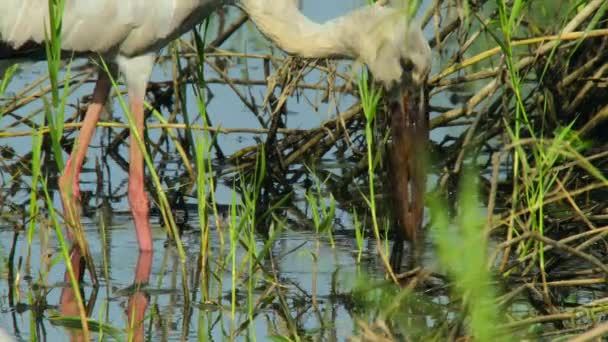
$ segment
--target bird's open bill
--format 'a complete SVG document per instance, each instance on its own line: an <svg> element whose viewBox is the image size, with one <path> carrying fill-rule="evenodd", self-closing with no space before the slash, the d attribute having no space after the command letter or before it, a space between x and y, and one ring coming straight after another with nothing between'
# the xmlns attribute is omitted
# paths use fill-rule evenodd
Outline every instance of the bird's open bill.
<svg viewBox="0 0 608 342"><path fill-rule="evenodd" d="M393 143L391 151L391 171L393 183L392 192L394 203L395 215L405 235L415 247L418 241L423 217L426 176L425 172L426 146L428 139L428 117L426 107L426 97L424 86L407 86L403 92L390 104L391 118L391 131Z"/></svg>

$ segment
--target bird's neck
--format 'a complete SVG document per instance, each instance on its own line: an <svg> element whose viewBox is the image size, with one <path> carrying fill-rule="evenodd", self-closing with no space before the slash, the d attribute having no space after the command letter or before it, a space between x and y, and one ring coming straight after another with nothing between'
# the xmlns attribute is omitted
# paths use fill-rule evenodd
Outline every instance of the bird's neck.
<svg viewBox="0 0 608 342"><path fill-rule="evenodd" d="M250 17L262 33L288 53L307 58L327 58L340 57L353 58L357 57L348 45L349 39L345 39L345 31L340 28L340 21L332 21L322 24L314 22L309 19L300 12L294 0L240 0L239 5Z"/></svg>

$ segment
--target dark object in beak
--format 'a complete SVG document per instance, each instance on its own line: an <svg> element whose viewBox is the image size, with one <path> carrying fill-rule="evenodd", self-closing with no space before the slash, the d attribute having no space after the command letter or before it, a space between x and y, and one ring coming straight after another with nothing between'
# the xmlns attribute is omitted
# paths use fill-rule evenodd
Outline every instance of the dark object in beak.
<svg viewBox="0 0 608 342"><path fill-rule="evenodd" d="M415 247L418 245L419 233L421 229L424 209L424 201L426 182L425 164L427 151L427 142L429 137L428 126L428 117L426 107L426 97L424 85L416 87L409 84L399 96L390 103L392 144L391 155L391 173L393 184L392 194L394 203L394 211L399 224L406 237Z"/></svg>

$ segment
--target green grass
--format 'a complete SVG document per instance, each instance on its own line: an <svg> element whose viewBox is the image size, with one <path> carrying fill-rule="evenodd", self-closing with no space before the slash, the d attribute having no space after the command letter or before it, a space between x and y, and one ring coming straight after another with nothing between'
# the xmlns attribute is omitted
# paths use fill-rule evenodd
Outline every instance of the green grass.
<svg viewBox="0 0 608 342"><path fill-rule="evenodd" d="M433 225L433 234L438 256L441 264L451 276L454 281L454 285L452 290L457 298L462 298L465 308L464 313L469 323L470 334L477 340L484 341L508 340L508 336L501 336L498 330L499 324L504 321L499 314L500 310L496 303L496 292L492 285L493 282L487 255L488 237L484 230L485 217L482 212L483 204L479 202L478 187L475 176L478 171L471 167L464 172L458 199L458 214L454 222L447 215L447 203L441 199L436 197L432 200L431 209Z"/></svg>
<svg viewBox="0 0 608 342"><path fill-rule="evenodd" d="M63 131L66 101L69 87L65 87L63 94L59 95L59 72L61 68L62 58L61 53L62 39L61 34L63 25L62 20L63 11L65 6L65 0L48 0L49 12L50 32L45 32L46 36L45 44L49 76L51 84L51 89L52 99L51 104L45 103L47 116L47 120L51 129L50 134L55 158L59 169L63 169L64 165L63 160L63 155L61 147L61 139L63 135ZM70 67L68 66L66 73L66 79L70 79Z"/></svg>
<svg viewBox="0 0 608 342"><path fill-rule="evenodd" d="M15 75L19 68L19 64L14 64L10 66L9 66L5 71L0 82L0 98L4 97L4 94L8 86ZM1 121L4 115L4 110L0 111L0 121ZM0 109L4 109L1 106Z"/></svg>
<svg viewBox="0 0 608 342"><path fill-rule="evenodd" d="M329 239L331 247L335 247L332 231L335 218L336 202L332 193L326 194L323 189L325 186L329 176L324 180L322 182L310 167L307 172L312 175L314 188L305 190L304 196L310 209L310 214L313 220L313 227L316 233L320 236L326 234Z"/></svg>
<svg viewBox="0 0 608 342"><path fill-rule="evenodd" d="M525 78L531 76L531 72L523 72L518 65L520 58L513 49L512 38L521 32L521 22L526 19L528 2L521 0L511 2L497 1L499 13L499 34L492 35L495 41L500 47L503 53L510 82L509 90L513 92L514 117L510 123L505 122L512 147L513 158L512 173L513 185L511 199L511 218L508 239L520 234L519 225L543 235L545 234L546 224L545 202L548 195L560 181L560 174L554 171L555 166L568 160L579 160L588 172L601 181L605 179L599 171L589 163L585 163L581 154L589 144L582 142L573 129L577 119L550 132L545 129L548 107L547 100L543 108L541 126L531 120L526 104L525 94L526 90ZM523 240L518 249L519 256L523 257L530 253L535 254L544 284L546 283L546 260L544 252L545 248L543 241ZM556 57L555 53L560 41L557 40L538 79L539 83L543 81L548 67ZM527 222L518 221L515 214L522 206L530 208L529 218ZM503 265L509 255L509 249L503 258ZM531 138L523 139L521 134L525 134ZM548 290L545 285L544 292L548 297Z"/></svg>
<svg viewBox="0 0 608 342"><path fill-rule="evenodd" d="M365 136L367 147L367 171L369 192L368 196L361 194L370 211L371 215L372 230L378 246L377 250L382 259L388 275L396 282L398 282L390 264L389 258L387 256L386 246L383 246L383 241L377 213L376 192L375 188L376 184L374 180L377 166L379 161L378 156L374 154L374 147L378 145L374 140L375 135L374 133L377 113L382 95L382 90L373 85L370 85L366 72L363 72L358 82L359 93L363 114L365 118Z"/></svg>

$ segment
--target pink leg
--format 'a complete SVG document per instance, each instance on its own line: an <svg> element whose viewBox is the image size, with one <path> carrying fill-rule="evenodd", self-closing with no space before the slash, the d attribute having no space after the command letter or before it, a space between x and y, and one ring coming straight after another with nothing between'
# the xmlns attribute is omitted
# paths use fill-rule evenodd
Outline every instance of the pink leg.
<svg viewBox="0 0 608 342"><path fill-rule="evenodd" d="M152 251L152 239L149 224L149 215L148 217L149 205L145 191L144 182L143 154L133 133L130 138L130 156L129 179L128 191L129 201L134 221L140 251L147 252ZM144 128L144 116L143 99L139 97L133 96L130 92L131 112L139 135L143 140Z"/></svg>
<svg viewBox="0 0 608 342"><path fill-rule="evenodd" d="M144 178L143 155L132 130L130 140L130 160L128 193L130 205L133 217L140 251L145 252L152 251L152 238L149 224L148 207L148 201L144 187ZM146 87L151 74L155 59L155 54L151 54L134 57L127 57L119 55L116 60L118 64L120 71L124 74L128 88L129 98L131 105L131 114L138 134L143 140L144 124L144 99L146 91Z"/></svg>
<svg viewBox="0 0 608 342"><path fill-rule="evenodd" d="M64 214L67 221L71 224L77 224L79 221L79 216L77 202L80 198L79 181L79 176L88 147L95 133L96 125L99 120L101 112L109 94L111 84L107 75L101 70L94 89L92 102L88 107L78 139L74 146L70 157L67 162L62 175L59 179L59 184L64 210ZM71 237L71 232L67 234Z"/></svg>

